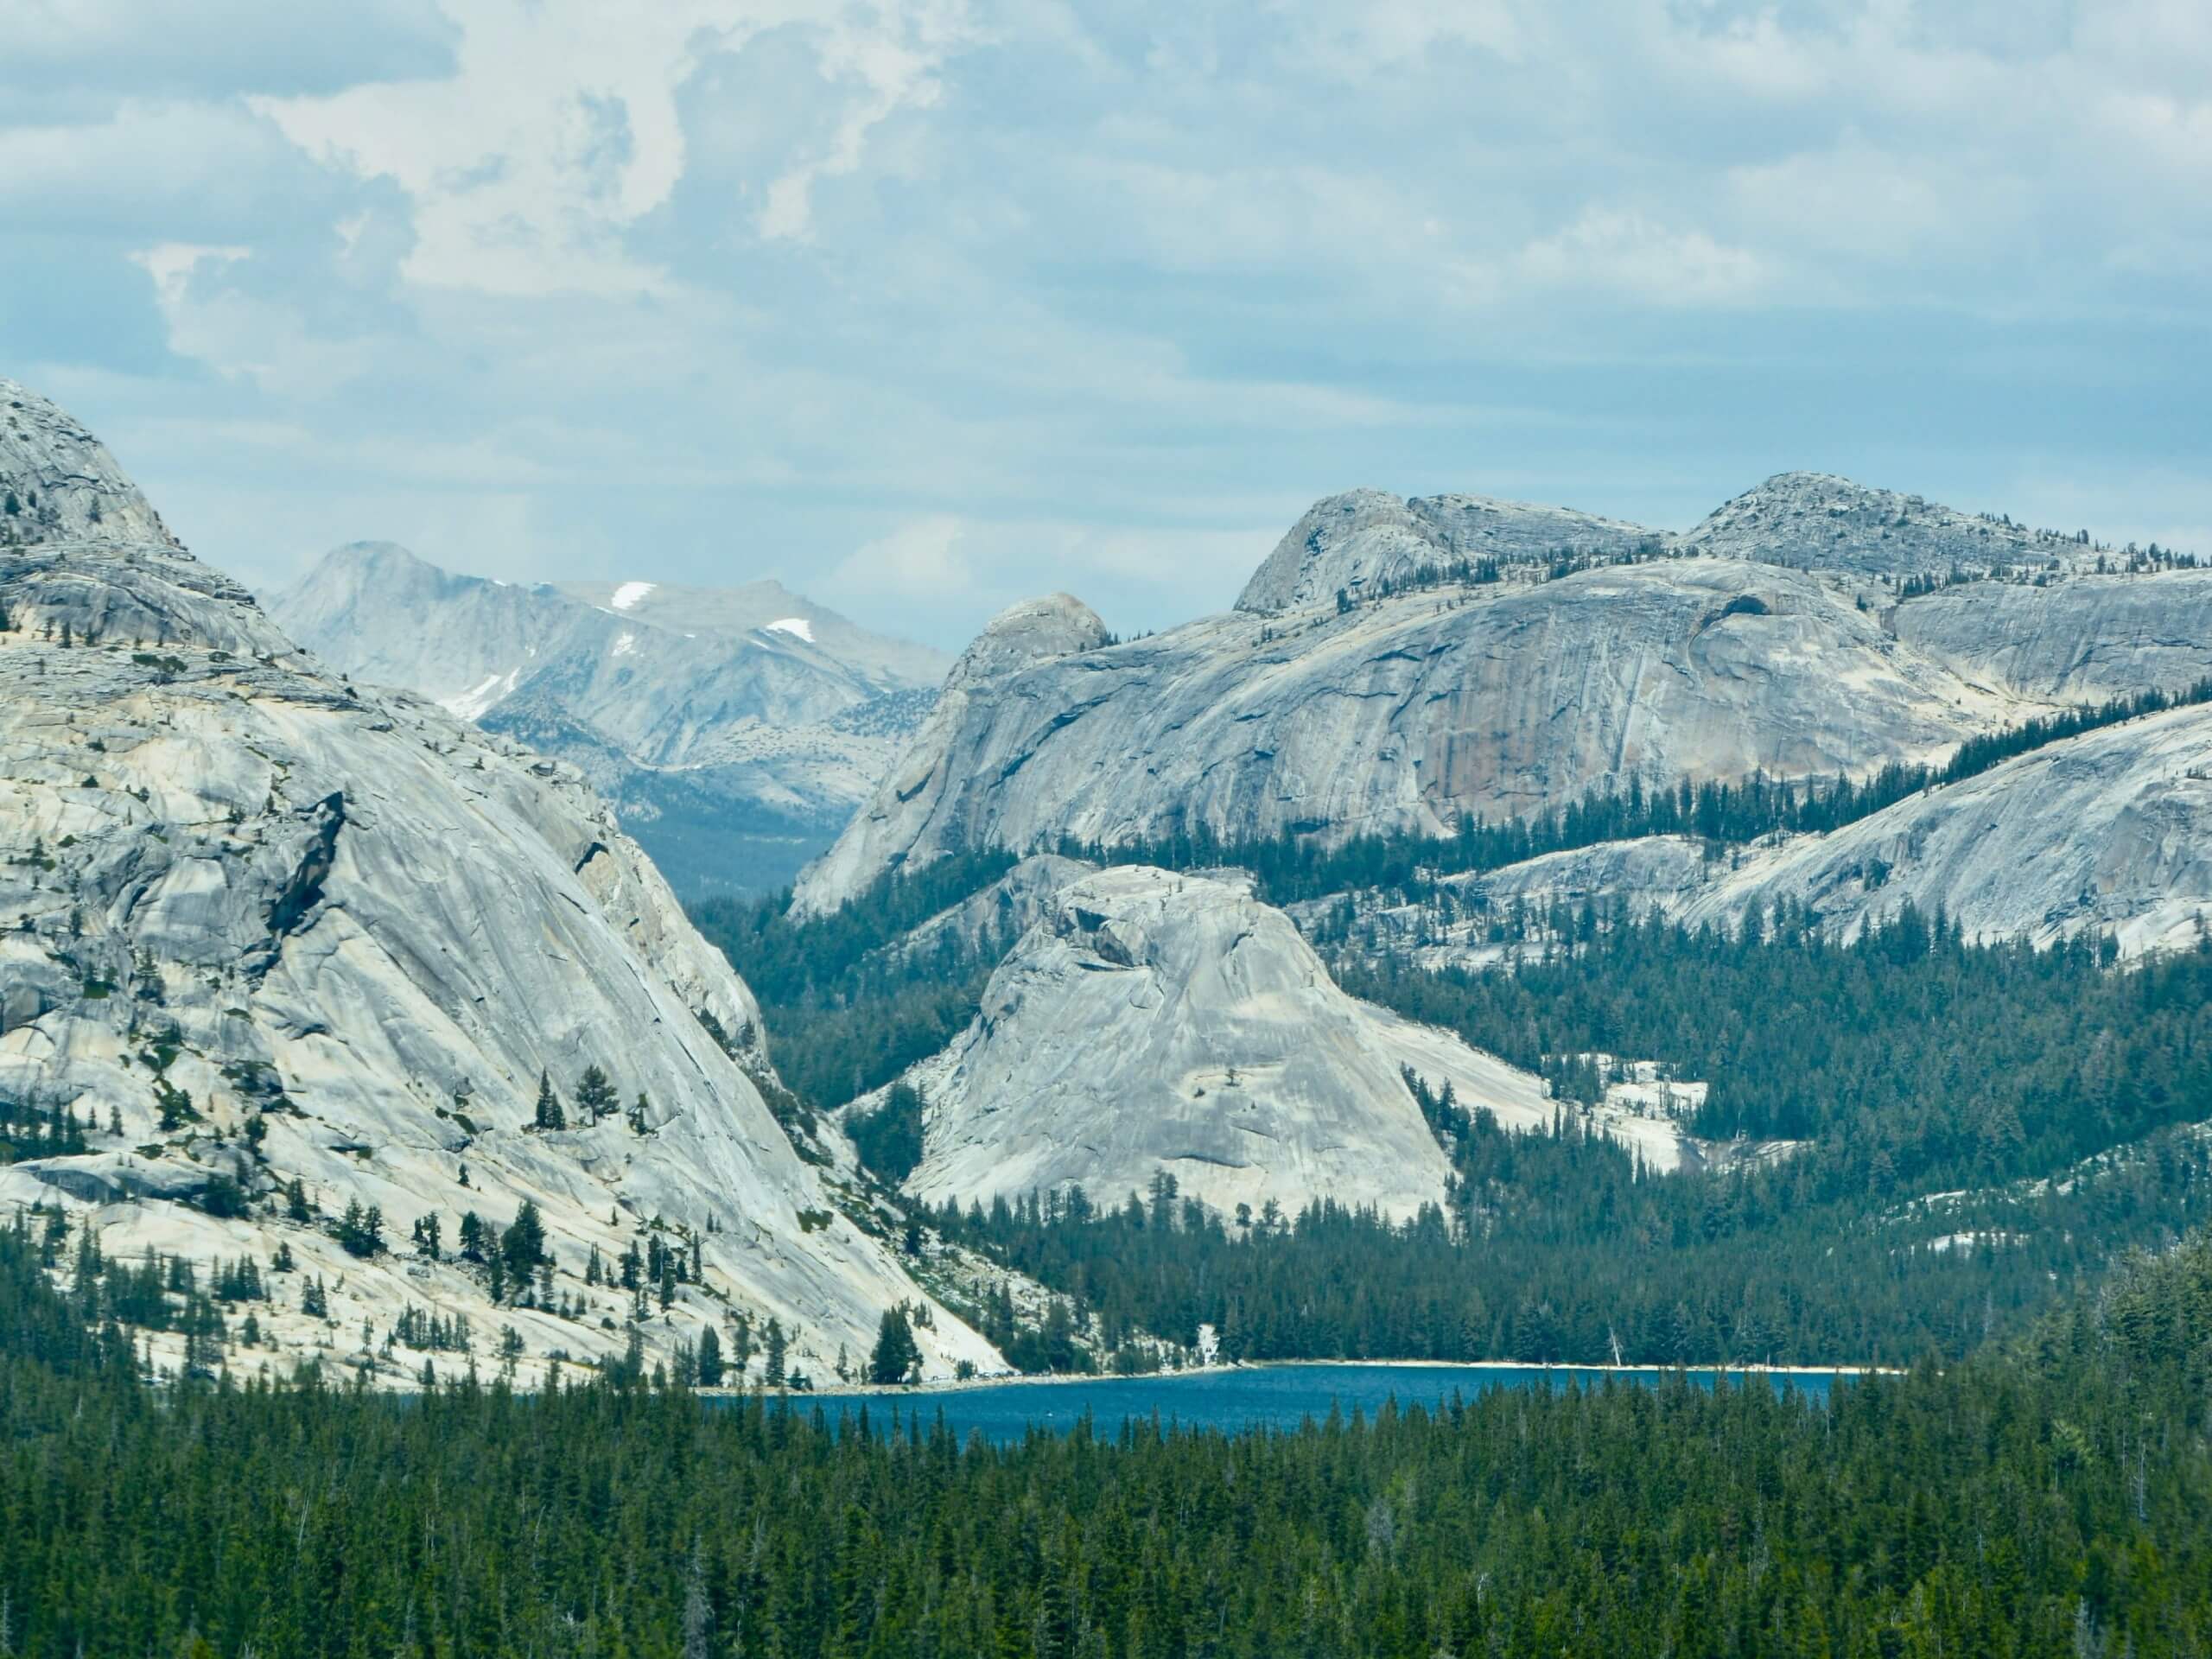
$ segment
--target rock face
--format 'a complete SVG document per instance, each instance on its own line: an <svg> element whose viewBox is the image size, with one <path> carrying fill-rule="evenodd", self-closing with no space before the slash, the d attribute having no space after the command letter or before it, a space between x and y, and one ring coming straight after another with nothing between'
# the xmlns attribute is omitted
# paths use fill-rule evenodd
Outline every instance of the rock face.
<svg viewBox="0 0 2212 1659"><path fill-rule="evenodd" d="M964 820L974 795L972 766L986 763L983 737L999 709L1001 684L1034 669L1049 677L1050 666L1071 658L1084 660L1104 646L1109 634L1096 613L1066 594L1014 605L997 617L955 662L927 718L861 810L798 884L794 906L802 913L826 912L912 857L918 864L960 846L991 844L988 836L968 836L951 826ZM932 820L949 827L924 847L917 826ZM1035 696L1051 698L1059 690L1048 677ZM1060 717L1057 706L1043 714L1047 721Z"/></svg>
<svg viewBox="0 0 2212 1659"><path fill-rule="evenodd" d="M1107 647L1103 630L1066 626L1080 607L1061 599L1042 651L1009 650L997 623L978 643L912 746L830 852L801 881L797 899L806 911L830 910L890 870L964 848L1128 843L1179 831L1203 831L1231 842L1287 832L1441 831L1461 813L1516 817L1601 789L1669 788L1680 780L1832 775L1942 756L1962 738L2044 707L1979 685L1885 632L1878 616L1811 575L1735 560L1680 559L1586 570L1558 580L1403 593L1339 613L1333 605L1279 617L1239 610L1154 637Z"/></svg>
<svg viewBox="0 0 2212 1659"><path fill-rule="evenodd" d="M1890 918L1909 901L1927 914L1940 907L1974 938L2024 938L2039 944L2088 930L2110 933L2126 951L2193 944L2212 906L2212 706L2171 710L2049 746L1957 784L1930 791L1822 837L1802 837L1727 869L1708 892L1679 906L1687 921L1722 918L1783 898L1807 904L1846 934L1873 918Z"/></svg>
<svg viewBox="0 0 2212 1659"><path fill-rule="evenodd" d="M686 893L772 888L830 842L878 781L925 713L947 659L930 649L876 636L770 581L725 590L674 588L647 582L519 586L444 572L388 543L359 543L334 550L302 582L270 601L276 620L322 658L357 678L419 691L456 713L575 764L613 804L651 854Z"/></svg>
<svg viewBox="0 0 2212 1659"><path fill-rule="evenodd" d="M1953 665L1962 675L2012 696L2088 703L2153 690L2177 695L2212 675L2212 570L2177 570L2147 575L2077 575L2045 587L1974 582L1919 597L1897 607L1893 626L1901 641Z"/></svg>
<svg viewBox="0 0 2212 1659"><path fill-rule="evenodd" d="M1118 1203L1166 1172L1183 1192L1224 1211L1274 1200L1291 1211L1322 1197L1402 1217L1443 1197L1449 1165L1402 1078L1405 1067L1518 1129L1549 1125L1557 1109L1541 1080L1466 1044L1344 995L1287 917L1255 899L1245 883L1128 865L1083 876L1058 890L1045 918L1023 937L991 978L979 1016L953 1046L907 1074L925 1101L924 1158L907 1191L936 1205L1082 1185L1097 1203ZM1669 1121L1610 1115L1592 1127L1636 1142L1656 1167L1670 1168L1698 1153Z"/></svg>
<svg viewBox="0 0 2212 1659"><path fill-rule="evenodd" d="M2087 551L2073 540L2050 531L2031 531L2000 518L1959 512L1919 497L1866 486L1832 474L1798 472L1778 474L1727 503L1678 539L1682 550L1871 577L1947 574L1955 567L1977 571L1994 567L2073 563Z"/></svg>
<svg viewBox="0 0 2212 1659"><path fill-rule="evenodd" d="M2158 687L2175 692L2212 673L2212 571L2096 573L2106 555L2081 541L1815 473L1772 477L1679 536L1581 513L1463 495L1411 499L1363 490L1325 499L1267 556L1230 613L1119 645L1066 595L1007 613L970 651L961 696L946 700L836 844L798 884L802 912L830 910L891 870L969 848L1130 844L1179 833L1232 843L1288 832L1335 842L1362 832L1440 833L1462 816L1522 817L1606 789L1868 772L1890 763L1942 760L1961 740L2070 705ZM1974 578L1927 592L1904 577Z"/></svg>
<svg viewBox="0 0 2212 1659"><path fill-rule="evenodd" d="M1908 903L1929 917L1940 910L1976 940L2023 938L2041 944L2088 931L2111 938L2125 954L2193 946L2212 910L2212 705L2167 710L2045 747L1962 782L1929 790L1825 836L1801 836L1712 859L1697 840L1658 836L1560 852L1497 870L1446 879L1424 904L1380 906L1372 895L1349 895L1295 906L1301 927L1367 951L1408 956L1424 967L1481 966L1506 954L1486 940L1491 919L1523 903L1535 908L1603 899L1693 925L1739 925L1747 916L1783 900L1805 906L1841 937L1853 937L1870 921L1891 922Z"/></svg>
<svg viewBox="0 0 2212 1659"><path fill-rule="evenodd" d="M91 538L174 549L179 544L156 512L91 433L47 400L5 376L0 376L0 449L8 456L8 473L0 481L0 548Z"/></svg>
<svg viewBox="0 0 2212 1659"><path fill-rule="evenodd" d="M423 1357L380 1345L407 1309L471 1320L486 1360L501 1324L517 1328L531 1380L556 1353L581 1360L622 1350L629 1294L586 1283L587 1266L656 1239L697 1257L701 1275L640 1329L652 1355L738 1314L797 1333L793 1363L819 1371L841 1345L864 1352L884 1307L923 1297L884 1246L850 1223L763 1102L772 1083L751 994L686 922L664 882L573 771L411 696L346 687L296 650L243 592L168 542L57 535L0 555L0 1101L83 1122L85 1154L29 1159L0 1171L0 1194L15 1204L60 1201L99 1231L111 1255L155 1247L202 1259L296 1257L260 1317L278 1357L326 1351L353 1363L365 1319L380 1344L367 1358L386 1382L413 1376ZM492 1305L482 1274L450 1259L464 1212L505 1228L527 1198L543 1212L554 1308ZM0 486L22 491L78 429L51 405L10 385L0 436ZM80 486L60 530L159 524L96 446L78 456ZM343 1252L327 1223L350 1201L378 1206L391 1250L366 1258ZM942 1312L924 1336L933 1370L995 1361L982 1338ZM577 1077L594 1064L611 1075L621 1107L591 1122L575 1095ZM567 1097L565 1128L531 1129L541 1075ZM423 1217L440 1218L446 1260L417 1259L408 1239ZM288 1220L280 1192L297 1180L323 1223ZM305 1279L327 1282L328 1318L300 1311Z"/></svg>

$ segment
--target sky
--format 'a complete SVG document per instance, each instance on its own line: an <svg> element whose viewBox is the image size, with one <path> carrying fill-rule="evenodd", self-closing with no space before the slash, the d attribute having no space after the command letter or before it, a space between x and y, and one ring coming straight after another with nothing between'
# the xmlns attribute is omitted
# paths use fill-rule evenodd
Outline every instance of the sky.
<svg viewBox="0 0 2212 1659"><path fill-rule="evenodd" d="M447 568L506 578L731 582L772 575L867 625L955 648L1006 603L1062 588L1129 632L1217 610L1313 499L1352 486L1542 499L1677 529L1777 470L1826 470L2043 526L2212 550L2212 16L2203 0L1881 0L1751 6L1724 0L0 0L0 369L56 397L101 435L194 550L264 588L293 580L333 544L389 538Z"/></svg>

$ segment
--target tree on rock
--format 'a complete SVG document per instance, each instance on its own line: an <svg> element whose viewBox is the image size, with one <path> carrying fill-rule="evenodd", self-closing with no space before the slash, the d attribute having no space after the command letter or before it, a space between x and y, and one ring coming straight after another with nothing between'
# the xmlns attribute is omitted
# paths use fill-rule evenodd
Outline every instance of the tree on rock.
<svg viewBox="0 0 2212 1659"><path fill-rule="evenodd" d="M565 1113L558 1096L550 1085L550 1072L542 1071L540 1088L536 1103L533 1127L540 1131L565 1129L566 1125Z"/></svg>
<svg viewBox="0 0 2212 1659"><path fill-rule="evenodd" d="M539 1210L533 1199L524 1199L514 1222L500 1237L499 1249L510 1275L524 1286L545 1257L545 1231Z"/></svg>
<svg viewBox="0 0 2212 1659"><path fill-rule="evenodd" d="M881 1317L878 1338L870 1362L870 1381L880 1385L894 1385L918 1380L922 1355L904 1306L887 1309Z"/></svg>
<svg viewBox="0 0 2212 1659"><path fill-rule="evenodd" d="M595 1124L616 1106L618 1096L609 1077L599 1065L593 1064L587 1067L577 1084L576 1099L582 1119L587 1124Z"/></svg>
<svg viewBox="0 0 2212 1659"><path fill-rule="evenodd" d="M350 1201L338 1228L338 1241L349 1254L364 1258L374 1257L385 1249L382 1213L379 1207L372 1205L364 1208L357 1200Z"/></svg>

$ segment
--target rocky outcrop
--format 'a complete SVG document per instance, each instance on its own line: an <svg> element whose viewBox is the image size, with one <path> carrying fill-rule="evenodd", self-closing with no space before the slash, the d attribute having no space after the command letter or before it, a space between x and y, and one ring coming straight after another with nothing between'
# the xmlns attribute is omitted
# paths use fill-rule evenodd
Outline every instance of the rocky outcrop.
<svg viewBox="0 0 2212 1659"><path fill-rule="evenodd" d="M389 543L359 543L334 550L302 582L271 600L273 615L311 650L356 678L420 691L453 711L576 765L686 892L778 887L831 840L879 780L926 712L946 659L926 648L876 636L770 581L724 590L675 588L648 582L522 586L447 573Z"/></svg>
<svg viewBox="0 0 2212 1659"><path fill-rule="evenodd" d="M1237 610L1272 613L1375 597L1381 591L1463 565L1548 563L1565 555L1615 556L1662 548L1668 538L1643 527L1564 509L1464 494L1406 499L1380 491L1361 490L1327 498L1307 512L1262 563L1236 601Z"/></svg>
<svg viewBox="0 0 2212 1659"><path fill-rule="evenodd" d="M2150 715L2047 746L1959 783L1929 789L1827 836L1804 835L1719 853L1688 837L1650 837L1560 852L1497 870L1446 878L1418 903L1385 903L1375 893L1342 895L1293 907L1297 921L1312 936L1371 957L1400 957L1427 968L1487 966L1515 953L1491 939L1492 924L1524 909L1539 916L1554 904L1621 903L1629 913L1732 927L1780 901L1805 906L1841 938L1855 937L1870 921L1890 923L1909 904L1930 918L1939 911L1975 940L2024 939L2040 944L2086 932L2110 938L2124 954L2194 946L2212 912L2212 707L2192 706Z"/></svg>
<svg viewBox="0 0 2212 1659"><path fill-rule="evenodd" d="M59 407L11 379L0 375L0 452L7 457L7 473L0 480L0 547L19 547L43 543L92 540L174 550L179 545L149 504L92 435Z"/></svg>
<svg viewBox="0 0 2212 1659"><path fill-rule="evenodd" d="M1119 1203L1166 1173L1183 1193L1224 1212L1274 1200L1290 1211L1323 1197L1401 1217L1443 1198L1449 1163L1403 1079L1407 1069L1516 1129L1549 1126L1559 1109L1540 1080L1457 1039L1346 996L1284 914L1256 900L1245 882L1128 866L1094 873L1058 889L1046 917L1022 938L990 979L978 1017L952 1046L907 1074L925 1103L924 1156L906 1190L933 1205L1081 1186L1098 1203ZM1671 1168L1698 1152L1670 1120L1613 1113L1592 1121L1593 1128L1635 1142L1655 1167Z"/></svg>
<svg viewBox="0 0 2212 1659"><path fill-rule="evenodd" d="M1776 475L1720 507L1678 539L1680 550L1705 556L1739 558L1873 578L2054 565L2075 563L2088 550L2071 537L2012 524L2007 518L1960 512L1920 497L1866 486L1832 474L1795 471Z"/></svg>
<svg viewBox="0 0 2212 1659"><path fill-rule="evenodd" d="M795 892L795 908L801 913L825 913L912 858L918 865L957 846L993 844L988 836L969 836L961 829L973 800L989 792L976 788L977 766L990 766L988 729L1004 709L1003 696L1025 696L1007 685L1033 672L1040 677L1036 690L1027 694L1029 710L1056 731L1080 715L1056 702L1059 690L1051 677L1060 664L1076 669L1097 659L1110 637L1096 613L1066 594L1014 605L997 617L955 662L926 720L866 804L826 853L803 874ZM918 835L917 825L933 822L944 827L937 836ZM1007 762L1004 777L1020 768L1019 760Z"/></svg>
<svg viewBox="0 0 2212 1659"><path fill-rule="evenodd" d="M486 1357L502 1324L517 1328L532 1379L556 1355L583 1361L623 1349L629 1295L586 1281L588 1267L657 1239L697 1259L700 1277L639 1327L648 1352L664 1357L712 1321L779 1319L813 1371L871 1342L882 1309L923 1294L795 1148L762 1098L772 1080L753 996L686 921L665 883L573 770L411 696L344 685L291 645L239 591L172 544L76 538L0 552L0 1098L85 1124L86 1154L27 1160L0 1172L0 1199L64 1204L120 1256L154 1248L200 1258L271 1260L281 1245L328 1290L327 1316L302 1313L299 1279L282 1280L260 1319L279 1362L321 1352L367 1361L386 1382L413 1376L422 1357L382 1345L406 1310L469 1319ZM493 1306L481 1272L451 1260L462 1215L506 1226L525 1199L539 1205L549 1236L550 1294ZM932 1370L996 1363L987 1344L944 1313L923 1336ZM390 1249L363 1257L342 1249L329 1224L350 1202L378 1207ZM588 1065L610 1074L620 1106L593 1121L574 1091ZM22 488L45 448L0 441L0 486ZM567 1097L564 1128L532 1127L541 1077ZM410 1249L416 1221L441 1221L443 1261ZM99 523L149 522L118 485ZM296 1181L322 1219L293 1219L282 1193ZM35 404L40 429L74 429L51 405ZM365 1319L378 1344L355 1356Z"/></svg>
<svg viewBox="0 0 2212 1659"><path fill-rule="evenodd" d="M1230 842L1287 833L1441 832L1461 814L1517 817L1602 789L1669 788L1685 779L1827 776L1943 757L1963 737L2043 709L1967 680L1884 630L1878 615L1813 575L1734 560L1680 559L1589 569L1554 581L1454 587L1278 617L1240 610L1121 645L1103 645L1103 630L1058 628L1043 654L1004 649L988 633L905 757L798 891L804 911L830 910L890 870L971 847L1052 848L1064 839L1113 846L1179 832L1204 832Z"/></svg>

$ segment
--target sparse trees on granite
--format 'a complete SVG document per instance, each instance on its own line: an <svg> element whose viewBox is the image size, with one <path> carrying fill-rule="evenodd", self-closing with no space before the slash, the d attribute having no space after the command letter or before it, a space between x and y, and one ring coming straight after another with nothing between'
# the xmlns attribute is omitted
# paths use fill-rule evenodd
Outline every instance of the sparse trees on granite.
<svg viewBox="0 0 2212 1659"><path fill-rule="evenodd" d="M535 1107L532 1128L538 1131L556 1131L566 1128L566 1115L561 1102L550 1084L550 1071L542 1071L540 1086Z"/></svg>

